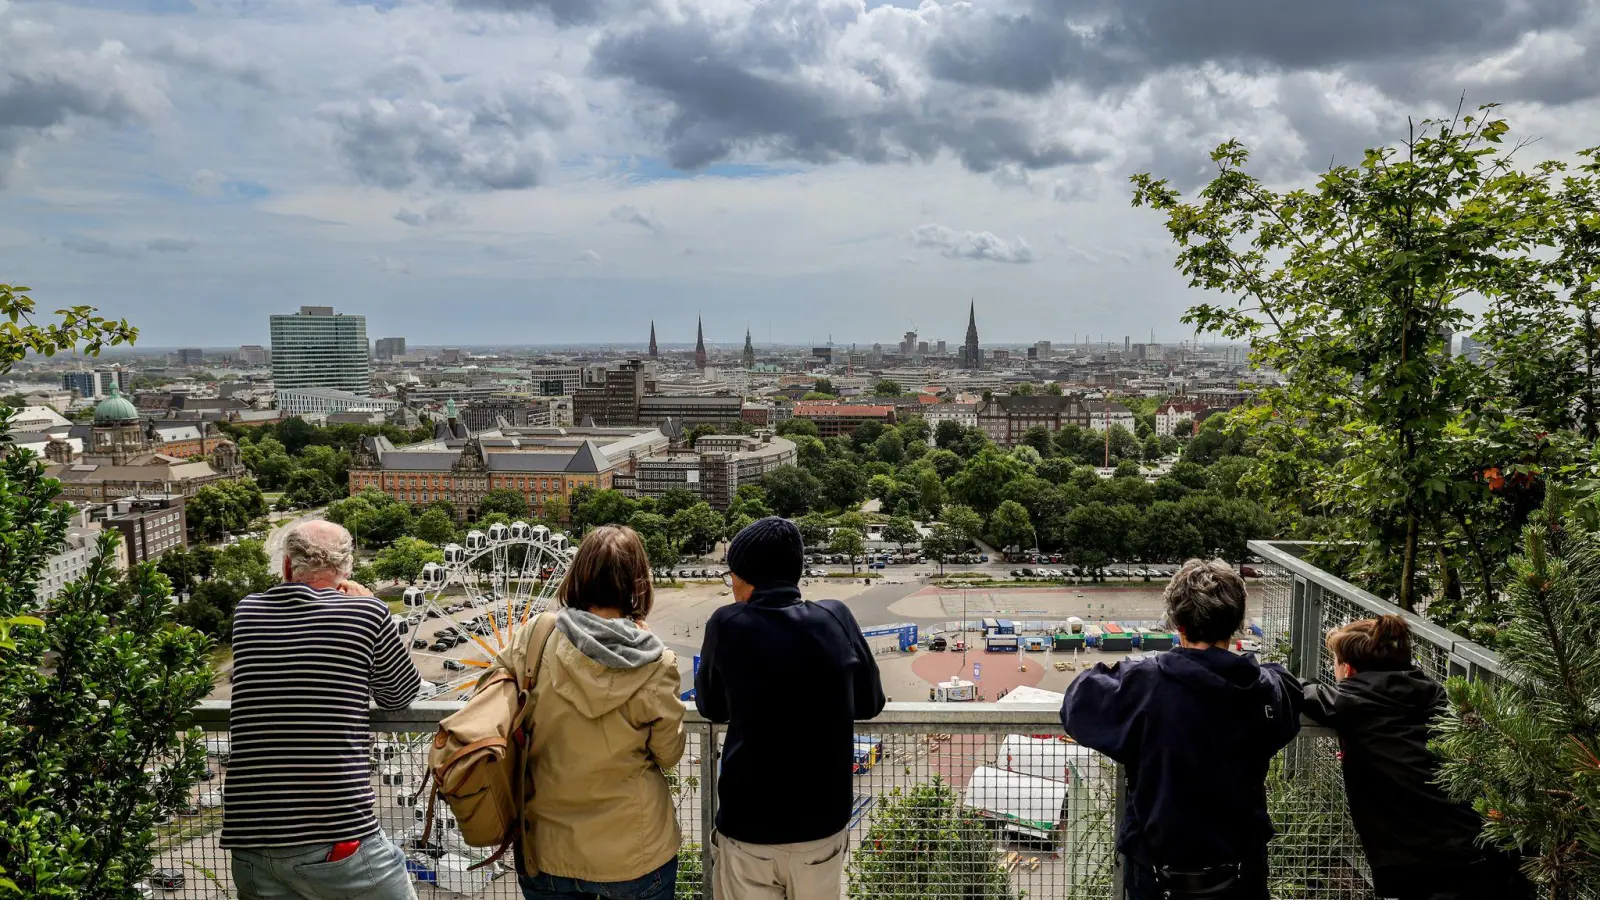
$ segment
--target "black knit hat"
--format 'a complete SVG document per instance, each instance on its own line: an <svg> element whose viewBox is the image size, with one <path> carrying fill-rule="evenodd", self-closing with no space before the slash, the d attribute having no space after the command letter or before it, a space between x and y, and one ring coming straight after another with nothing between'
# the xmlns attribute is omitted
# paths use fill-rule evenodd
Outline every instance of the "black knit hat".
<svg viewBox="0 0 1600 900"><path fill-rule="evenodd" d="M729 569L741 579L757 588L788 584L797 585L802 574L804 551L803 539L799 530L792 522L781 517L771 516L761 519L742 529L730 542L727 553Z"/></svg>

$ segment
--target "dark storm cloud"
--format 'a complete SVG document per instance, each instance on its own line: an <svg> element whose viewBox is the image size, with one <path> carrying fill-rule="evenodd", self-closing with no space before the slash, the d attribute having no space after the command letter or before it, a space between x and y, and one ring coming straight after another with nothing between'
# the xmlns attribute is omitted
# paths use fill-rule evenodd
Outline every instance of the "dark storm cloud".
<svg viewBox="0 0 1600 900"><path fill-rule="evenodd" d="M0 183L4 182L8 165L23 146L55 128L81 120L97 120L117 125L142 121L162 98L144 79L145 73L137 66L127 65L120 47L111 44L92 54L57 52L30 55L28 45L17 43L21 53L0 52ZM22 38L7 34L0 22L0 47Z"/></svg>
<svg viewBox="0 0 1600 900"><path fill-rule="evenodd" d="M902 88L894 72L882 64L862 59L847 67L823 61L826 36L803 32L793 43L786 40L795 30L753 26L750 21L714 24L702 16L691 15L679 21L655 23L627 31L604 33L593 49L591 68L595 74L629 80L669 101L672 109L663 131L669 162L682 169L700 168L740 151L755 150L773 157L823 164L847 158L873 163L931 159L948 149L974 171L988 171L1010 161L1035 169L1098 159L1097 150L1072 146L1038 127L966 98L922 98Z"/></svg>
<svg viewBox="0 0 1600 900"><path fill-rule="evenodd" d="M573 116L573 103L563 84L549 80L533 83L448 84L446 97L379 97L325 104L317 113L330 126L334 147L353 174L362 182L395 190L421 183L469 191L531 188L545 182L556 161L549 136L564 129Z"/></svg>
<svg viewBox="0 0 1600 900"><path fill-rule="evenodd" d="M1358 0L1342 4L1244 0L1184 3L1173 0L1022 0L865 9L850 0L771 0L706 8L685 5L680 13L603 18L592 46L591 73L636 85L662 103L641 105L640 120L657 135L674 166L693 169L744 153L823 164L847 158L868 163L927 160L947 152L978 173L1013 164L1032 170L1099 161L1109 153L1203 163L1213 125L1227 130L1238 121L1207 121L1185 104L1133 105L1129 114L1164 118L1172 127L1145 130L1155 144L1181 139L1185 146L1097 147L1068 136L1071 120L1040 104L1069 96L1088 104L1124 104L1163 79L1197 82L1220 75L1252 77L1333 74L1401 103L1435 108L1469 89L1473 100L1527 99L1564 103L1600 95L1600 17L1585 0ZM1361 148L1394 135L1330 106L1328 85L1282 89L1277 107L1306 147L1301 168L1359 159ZM1559 61L1535 53L1480 72L1473 65L1539 35L1564 35L1579 46ZM1259 102L1240 97L1244 120L1260 117ZM1240 92L1236 82L1215 89Z"/></svg>

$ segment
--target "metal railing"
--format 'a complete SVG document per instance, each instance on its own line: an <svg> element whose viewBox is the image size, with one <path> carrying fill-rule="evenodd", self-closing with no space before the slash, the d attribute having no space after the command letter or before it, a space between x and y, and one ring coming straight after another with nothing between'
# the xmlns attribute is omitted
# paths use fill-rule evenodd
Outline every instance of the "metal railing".
<svg viewBox="0 0 1600 900"><path fill-rule="evenodd" d="M1104 757L1063 741L1057 708L1024 704L892 703L876 719L860 724L845 892L851 900L950 898L1113 900L1122 896L1123 872L1114 847L1124 788L1120 767ZM1330 731L1309 726L1273 761L1268 778L1268 806L1278 835L1271 847L1271 894L1278 900L1367 900L1372 896L1365 861L1347 815L1336 740ZM1266 657L1282 659L1302 679L1330 679L1332 667L1321 638L1333 625L1399 609L1305 562L1296 543L1251 542L1251 551L1268 561L1249 590L1260 607ZM157 866L183 874L183 885L157 896L198 900L233 896L227 853L218 846L229 704L209 701L196 710L195 723L207 732L214 778L198 786L195 804L160 830ZM401 711L373 711L373 780L379 818L389 836L403 844L422 832L424 810L413 800L424 773L426 745L440 719L461 705L456 702L421 702ZM689 709L685 724L689 744L684 759L669 776L682 836L677 897L709 899L713 862L707 839L715 822L717 760L722 731ZM420 897L519 897L516 881L507 865L466 871L484 851L466 847L453 832L446 808L437 811L438 845L409 852ZM1494 653L1409 614L1420 664L1436 676L1501 677Z"/></svg>
<svg viewBox="0 0 1600 900"><path fill-rule="evenodd" d="M1121 814L1122 772L1112 761L1062 740L1058 709L1051 705L1010 704L893 703L877 718L861 724L845 891L849 898L955 898L1107 900L1121 895L1122 871L1114 847ZM1270 785L1273 817L1283 835L1273 849L1277 897L1342 899L1366 896L1351 887L1351 857L1360 855L1342 822L1342 797L1311 789L1328 783L1324 769L1338 775L1330 733L1309 726L1273 766ZM229 703L214 701L197 708L194 722L206 731L214 779L201 784L196 805L161 829L157 866L184 874L184 885L158 896L198 900L233 896L227 853L220 848L220 786L225 777ZM439 719L460 707L458 702L419 702L404 710L371 712L374 732L373 779L379 818L390 838L403 844L421 833L425 805L413 801L424 771L426 748ZM683 837L677 897L709 897L710 835L716 812L716 747L723 732L688 710L689 748L670 778ZM409 853L421 898L467 896L510 898L521 896L508 866L465 871L484 851L467 847L453 834L447 808L437 809L438 846Z"/></svg>

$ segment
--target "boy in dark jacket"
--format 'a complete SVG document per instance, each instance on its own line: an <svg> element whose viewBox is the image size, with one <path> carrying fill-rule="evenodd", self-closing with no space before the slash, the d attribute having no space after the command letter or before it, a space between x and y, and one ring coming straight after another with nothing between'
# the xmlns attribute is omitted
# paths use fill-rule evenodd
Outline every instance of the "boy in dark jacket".
<svg viewBox="0 0 1600 900"><path fill-rule="evenodd" d="M1407 621L1396 614L1357 621L1331 631L1325 641L1334 658L1336 686L1305 685L1305 715L1338 731L1349 811L1371 867L1377 897L1404 900L1458 900L1516 897L1527 888L1511 859L1479 848L1475 843L1484 823L1467 804L1453 802L1436 783L1439 762L1427 748L1431 723L1446 707L1444 688L1414 665Z"/></svg>
<svg viewBox="0 0 1600 900"><path fill-rule="evenodd" d="M803 566L803 539L794 523L772 516L749 525L731 540L727 555L735 603L716 610L707 623L696 686L696 706L709 721L728 723L718 784L719 806L712 848L715 860L714 895L720 900L785 897L791 900L839 900L853 796L854 722L879 715L886 702L875 660L850 610L839 601L804 601L798 586Z"/></svg>
<svg viewBox="0 0 1600 900"><path fill-rule="evenodd" d="M1079 743L1103 753L1127 767L1127 810L1118 837L1118 849L1128 858L1126 886L1130 900L1268 900L1267 845L1274 833L1266 808L1265 779L1269 762L1298 733L1299 692L1283 667L1230 653L1226 644L1244 622L1246 586L1226 562L1188 560L1166 589L1168 619L1182 637L1180 647L1152 659L1097 666L1079 676L1069 688L1062 712L1063 727Z"/></svg>

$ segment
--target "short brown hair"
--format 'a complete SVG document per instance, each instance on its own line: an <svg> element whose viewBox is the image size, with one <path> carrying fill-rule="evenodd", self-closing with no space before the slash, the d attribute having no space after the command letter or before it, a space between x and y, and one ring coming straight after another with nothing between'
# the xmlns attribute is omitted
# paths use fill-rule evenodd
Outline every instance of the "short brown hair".
<svg viewBox="0 0 1600 900"><path fill-rule="evenodd" d="M1174 576L1164 591L1169 621L1191 642L1213 644L1225 642L1243 626L1246 608L1246 589L1242 578L1229 564L1221 560L1189 559Z"/></svg>
<svg viewBox="0 0 1600 900"><path fill-rule="evenodd" d="M1325 643L1337 661L1348 664L1358 671L1401 671L1411 668L1413 664L1409 625L1404 617L1397 615L1383 615L1376 618L1355 621L1329 631Z"/></svg>
<svg viewBox="0 0 1600 900"><path fill-rule="evenodd" d="M588 611L598 608L617 610L635 621L645 620L653 606L653 589L648 555L637 533L627 526L609 525L596 528L584 537L557 592L558 599L566 607Z"/></svg>

